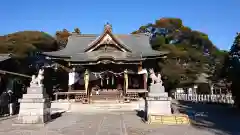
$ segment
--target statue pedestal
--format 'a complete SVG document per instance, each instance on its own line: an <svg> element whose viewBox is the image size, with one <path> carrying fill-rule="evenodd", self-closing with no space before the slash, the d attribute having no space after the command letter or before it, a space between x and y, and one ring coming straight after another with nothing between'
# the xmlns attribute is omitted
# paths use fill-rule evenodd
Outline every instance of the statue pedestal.
<svg viewBox="0 0 240 135"><path fill-rule="evenodd" d="M51 106L51 102L48 96L44 87L40 86L32 86L27 89L27 94L24 94L22 99L19 100L20 104L20 108L16 123L21 124L43 124L50 120L51 118L51 114L50 110Z"/></svg>
<svg viewBox="0 0 240 135"><path fill-rule="evenodd" d="M150 88L150 92L148 93L147 102L146 113L148 122L153 120L150 120L151 116L165 115L172 115L171 110L171 98L168 97L168 93L164 91L166 90L165 89L163 85L159 83L155 84L153 84L148 88Z"/></svg>
<svg viewBox="0 0 240 135"><path fill-rule="evenodd" d="M149 87L150 92L148 94L149 97L168 97L168 93L166 92L165 91L164 85L163 87L162 84L158 83L155 84L151 84Z"/></svg>
<svg viewBox="0 0 240 135"><path fill-rule="evenodd" d="M147 116L154 115L169 115L173 114L171 112L171 102L169 98L157 98L159 99L155 98L156 99L151 98L147 98Z"/></svg>

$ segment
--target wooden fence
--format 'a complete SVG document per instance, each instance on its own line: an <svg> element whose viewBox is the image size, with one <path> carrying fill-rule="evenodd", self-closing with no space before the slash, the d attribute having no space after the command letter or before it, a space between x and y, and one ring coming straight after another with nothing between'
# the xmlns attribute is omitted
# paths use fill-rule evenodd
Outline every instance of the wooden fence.
<svg viewBox="0 0 240 135"><path fill-rule="evenodd" d="M209 94L184 94L174 93L173 95L176 100L188 101L197 102L215 103L234 104L234 102L233 98L231 94L211 94L213 95Z"/></svg>

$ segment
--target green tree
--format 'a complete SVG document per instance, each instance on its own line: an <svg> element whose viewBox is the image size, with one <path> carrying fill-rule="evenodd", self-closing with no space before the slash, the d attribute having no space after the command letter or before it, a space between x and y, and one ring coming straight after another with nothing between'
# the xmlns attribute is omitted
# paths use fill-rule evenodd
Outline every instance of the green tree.
<svg viewBox="0 0 240 135"><path fill-rule="evenodd" d="M160 46L165 44L165 38L162 36L156 36L152 41L151 39L151 44L153 49L158 49Z"/></svg>
<svg viewBox="0 0 240 135"><path fill-rule="evenodd" d="M209 74L207 75L212 76L214 72L217 65L216 62L223 61L224 57L222 57L223 53L212 43L208 37L208 35L204 33L199 31L193 30L187 26L184 26L183 21L178 18L162 18L157 20L152 24L150 23L146 25L142 26L137 30L131 33L134 34L145 33L150 35L150 42L153 49L157 50L162 51L162 50L170 52L167 59L163 61L159 61L159 65L162 67L163 73L166 77L169 85L174 86L185 83L191 83L197 78L199 74L204 73Z"/></svg>
<svg viewBox="0 0 240 135"><path fill-rule="evenodd" d="M81 34L81 32L79 28L75 28L74 31L75 33L80 34Z"/></svg>
<svg viewBox="0 0 240 135"><path fill-rule="evenodd" d="M10 34L4 36L0 36L0 53L11 53L20 56L25 56L29 53L35 51L54 51L58 49L58 45L55 39L50 35L44 32L38 31L22 31L18 32Z"/></svg>
<svg viewBox="0 0 240 135"><path fill-rule="evenodd" d="M227 58L226 58L223 69L222 76L222 77L226 77L232 82L231 87L232 93L235 98L235 102L238 107L240 107L240 85L239 81L240 71L240 33L237 33L236 37L235 37L234 41Z"/></svg>
<svg viewBox="0 0 240 135"><path fill-rule="evenodd" d="M59 46L59 50L60 49L64 48L67 44L68 40L68 37L72 35L71 34L67 29L63 29L62 31L57 31L55 35L56 37L57 42Z"/></svg>

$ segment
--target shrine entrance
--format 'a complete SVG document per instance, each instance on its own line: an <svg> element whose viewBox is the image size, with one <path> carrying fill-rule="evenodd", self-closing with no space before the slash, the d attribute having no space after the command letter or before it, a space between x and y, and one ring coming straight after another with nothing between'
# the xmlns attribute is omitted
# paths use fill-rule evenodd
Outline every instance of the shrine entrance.
<svg viewBox="0 0 240 135"><path fill-rule="evenodd" d="M126 64L100 64L93 65L86 65L78 69L77 68L78 73L72 71L69 75L69 78L79 78L77 79L68 79L71 80L75 80L74 83L69 83L69 91L65 93L75 95L75 100L82 101L87 99L90 103L93 101L111 100L112 101L124 101L128 102L134 100L138 100L141 94L147 92L146 83L146 78L145 74L138 73L139 70L137 64L132 63Z"/></svg>
<svg viewBox="0 0 240 135"><path fill-rule="evenodd" d="M114 100L112 101L121 100L126 90L126 89L124 86L124 81L125 83L124 76L124 70L129 68L125 67L125 65L118 64L120 65L114 64L97 64L93 66L84 66L88 69L89 69L90 78L95 78L95 80L89 82L90 88L89 86L90 98L92 101L101 100Z"/></svg>
<svg viewBox="0 0 240 135"><path fill-rule="evenodd" d="M90 95L92 100L112 100L116 101L117 100L121 100L124 90L124 79L123 75L120 74L122 73L115 73L111 71L104 71L102 72L97 72L99 73L93 72L93 74L97 77L98 75L98 79L93 82L91 82L91 86L92 86L91 90L91 94Z"/></svg>

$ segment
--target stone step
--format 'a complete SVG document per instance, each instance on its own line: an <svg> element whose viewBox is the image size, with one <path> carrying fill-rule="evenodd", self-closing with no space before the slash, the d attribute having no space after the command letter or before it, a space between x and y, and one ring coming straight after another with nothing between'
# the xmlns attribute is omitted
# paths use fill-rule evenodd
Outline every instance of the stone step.
<svg viewBox="0 0 240 135"><path fill-rule="evenodd" d="M94 95L90 98L94 101L99 100L119 100L119 96L115 95Z"/></svg>
<svg viewBox="0 0 240 135"><path fill-rule="evenodd" d="M128 104L120 103L116 103L102 104L98 103L88 104L72 103L70 108L70 112L81 112L94 111L98 112L96 111L133 111L139 108L138 103L126 103Z"/></svg>
<svg viewBox="0 0 240 135"><path fill-rule="evenodd" d="M39 94L46 93L46 89L44 87L36 86L32 86L28 88L27 89L27 94Z"/></svg>
<svg viewBox="0 0 240 135"><path fill-rule="evenodd" d="M92 100L92 102L90 103L97 104L115 104L120 102L120 100Z"/></svg>
<svg viewBox="0 0 240 135"><path fill-rule="evenodd" d="M30 98L34 98L32 99L37 98L43 99L41 98L47 98L47 96L42 94L23 94L23 99L28 98L29 99Z"/></svg>
<svg viewBox="0 0 240 135"><path fill-rule="evenodd" d="M22 103L45 103L46 102L51 100L49 99L45 99L47 98L43 99L45 98L22 98L24 99L19 99L19 102Z"/></svg>

